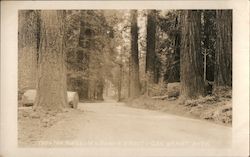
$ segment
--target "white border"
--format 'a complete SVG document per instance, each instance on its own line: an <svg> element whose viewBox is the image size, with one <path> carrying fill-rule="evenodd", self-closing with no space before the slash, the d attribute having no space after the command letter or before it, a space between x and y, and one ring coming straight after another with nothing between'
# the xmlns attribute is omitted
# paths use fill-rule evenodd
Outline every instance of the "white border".
<svg viewBox="0 0 250 157"><path fill-rule="evenodd" d="M43 157L48 156L81 156L85 155L92 156L140 156L144 155L151 156L223 156L247 156L249 152L249 76L249 2L246 0L231 1L226 1L22 1L7 1L1 2L1 136L0 155L11 157L22 156L29 157L39 156ZM172 149L152 148L148 149L138 148L56 148L50 149L34 148L26 149L17 147L17 13L18 9L233 9L233 145L232 149L202 149L198 150L190 149Z"/></svg>

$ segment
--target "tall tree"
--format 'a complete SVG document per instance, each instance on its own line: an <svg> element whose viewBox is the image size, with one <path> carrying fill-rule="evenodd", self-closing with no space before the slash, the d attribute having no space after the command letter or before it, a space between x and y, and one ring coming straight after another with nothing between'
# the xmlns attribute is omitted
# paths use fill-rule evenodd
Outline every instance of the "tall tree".
<svg viewBox="0 0 250 157"><path fill-rule="evenodd" d="M215 59L214 82L214 89L215 89L221 86L227 86L231 87L232 85L232 10L218 10L216 13L216 18L217 22L216 26L217 30L216 47Z"/></svg>
<svg viewBox="0 0 250 157"><path fill-rule="evenodd" d="M147 16L147 39L146 44L147 42L146 49L146 71L149 83L157 83L156 70L156 34L156 10L149 10Z"/></svg>
<svg viewBox="0 0 250 157"><path fill-rule="evenodd" d="M37 35L39 31L38 22L38 13L37 11L29 10L21 10L19 11L18 26L18 59L18 85L20 90L30 89L31 88L35 88L36 86L36 78L37 58L37 47L39 40L38 36Z"/></svg>
<svg viewBox="0 0 250 157"><path fill-rule="evenodd" d="M175 32L174 35L174 43L173 41L174 49L174 54L173 61L172 63L169 77L168 82L179 81L180 79L180 50L181 36L179 30L180 21L179 21L180 19L179 12L175 13L177 14L175 18L174 31Z"/></svg>
<svg viewBox="0 0 250 157"><path fill-rule="evenodd" d="M40 43L39 52L38 69L38 73L37 92L35 105L36 109L41 108L45 110L51 110L56 111L60 110L67 105L66 80L65 55L64 25L65 13L64 11L55 11L50 10L46 11L41 11L41 26Z"/></svg>
<svg viewBox="0 0 250 157"><path fill-rule="evenodd" d="M138 49L138 32L137 17L138 15L137 10L131 10L131 42L130 67L130 89L129 87L130 93L129 91L130 97L135 97L139 95L140 93L139 75L139 66Z"/></svg>
<svg viewBox="0 0 250 157"><path fill-rule="evenodd" d="M202 51L204 58L204 79L208 80L209 81L214 81L214 64L215 58L214 60L215 50L216 32L216 11L214 10L206 10L202 11Z"/></svg>
<svg viewBox="0 0 250 157"><path fill-rule="evenodd" d="M200 32L201 24L201 15L200 11L192 10L185 10L184 12L183 10L182 25L182 35L181 42L180 63L180 68L181 92L181 96L187 98L196 98L203 95L204 93L203 68L202 64L201 43L201 36Z"/></svg>

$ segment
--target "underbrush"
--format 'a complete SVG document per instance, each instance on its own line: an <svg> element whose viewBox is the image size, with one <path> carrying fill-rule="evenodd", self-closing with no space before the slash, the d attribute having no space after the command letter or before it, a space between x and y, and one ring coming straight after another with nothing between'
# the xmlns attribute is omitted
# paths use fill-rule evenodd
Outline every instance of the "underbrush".
<svg viewBox="0 0 250 157"><path fill-rule="evenodd" d="M182 101L178 99L164 99L166 100L157 99L150 97L146 96L142 96L138 98L132 100L128 100L126 104L131 107L147 109L160 111L187 117L202 119L208 120L213 122L229 126L233 125L232 124L232 108L231 97L227 94L231 92L225 92L225 95L210 95L205 97L201 97L197 99L192 100L188 100Z"/></svg>
<svg viewBox="0 0 250 157"><path fill-rule="evenodd" d="M202 97L198 99L194 100L189 100L185 101L184 105L187 106L189 106L190 110L190 112L195 114L199 115L199 117L203 119L210 120L220 123L230 125L232 124L232 106L231 99L227 99L223 97L209 96L205 96L207 97Z"/></svg>

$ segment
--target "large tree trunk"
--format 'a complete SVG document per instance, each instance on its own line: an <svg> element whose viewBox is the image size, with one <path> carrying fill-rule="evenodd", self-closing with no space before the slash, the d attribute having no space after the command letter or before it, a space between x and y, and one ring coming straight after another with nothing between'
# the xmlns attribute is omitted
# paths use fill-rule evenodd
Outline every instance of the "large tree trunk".
<svg viewBox="0 0 250 157"><path fill-rule="evenodd" d="M175 26L176 32L174 41L173 45L174 43L174 54L173 61L174 65L172 67L170 71L170 75L168 80L169 84L171 82L179 82L180 80L180 51L181 40L180 33L178 31L179 23L180 23L179 21L180 19L179 12L175 20Z"/></svg>
<svg viewBox="0 0 250 157"><path fill-rule="evenodd" d="M38 76L37 93L35 105L36 109L39 108L46 110L58 111L67 105L66 79L65 57L65 53L64 48L65 48L64 37L64 20L65 18L64 11L41 11L41 32L39 52L38 69Z"/></svg>
<svg viewBox="0 0 250 157"><path fill-rule="evenodd" d="M156 51L155 53L156 45L156 10L151 10L148 12L147 19L147 35L146 56L146 69L147 79L149 84L156 83L157 83L157 79L156 74L157 76L156 69Z"/></svg>
<svg viewBox="0 0 250 157"><path fill-rule="evenodd" d="M138 49L138 34L137 17L137 12L136 10L132 10L131 13L131 53L131 57L130 61L131 61L130 85L130 97L135 97L139 95L140 93L139 75L139 66Z"/></svg>
<svg viewBox="0 0 250 157"><path fill-rule="evenodd" d="M232 85L232 10L221 10L216 12L217 26L216 24L217 29L216 48L215 58L214 79L214 89L221 87L227 87L225 86L231 87Z"/></svg>
<svg viewBox="0 0 250 157"><path fill-rule="evenodd" d="M37 47L39 40L37 39L39 39L37 35L39 31L38 22L38 13L37 11L33 11L21 10L20 12L19 10L18 27L18 86L19 90L33 89L36 87L36 83L37 61L37 51L38 53Z"/></svg>
<svg viewBox="0 0 250 157"><path fill-rule="evenodd" d="M182 32L181 46L180 59L180 66L181 74L180 78L181 82L181 96L184 98L196 98L200 96L204 95L204 91L203 70L201 48L201 36L200 32L201 22L201 16L200 11L195 11L189 10L187 11L183 11Z"/></svg>

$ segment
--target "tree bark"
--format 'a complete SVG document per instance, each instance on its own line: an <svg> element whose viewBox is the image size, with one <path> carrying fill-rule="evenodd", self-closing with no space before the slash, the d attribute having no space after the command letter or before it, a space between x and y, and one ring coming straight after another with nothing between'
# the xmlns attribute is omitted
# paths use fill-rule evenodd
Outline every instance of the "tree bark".
<svg viewBox="0 0 250 157"><path fill-rule="evenodd" d="M131 13L131 55L130 53L131 60L130 58L131 64L130 82L130 97L135 97L139 95L140 93L139 75L139 66L138 49L138 34L137 17L137 12L136 10L132 10Z"/></svg>
<svg viewBox="0 0 250 157"><path fill-rule="evenodd" d="M216 12L216 18L217 22L216 26L217 30L216 47L215 60L214 81L214 89L218 88L222 86L227 87L225 86L231 87L232 85L232 10L221 10Z"/></svg>
<svg viewBox="0 0 250 157"><path fill-rule="evenodd" d="M170 74L168 81L169 83L172 82L179 82L180 80L180 62L179 64L180 58L180 51L181 39L179 31L178 33L178 28L180 24L179 25L180 21L179 23L180 17L178 12L176 19L175 20L175 26L176 32L174 41L173 45L174 43L174 54L173 61L175 64L172 69L171 67Z"/></svg>
<svg viewBox="0 0 250 157"><path fill-rule="evenodd" d="M156 45L156 10L151 10L148 12L147 19L147 36L146 43L147 41L146 50L146 72L148 79L148 84L157 83L157 79L156 64L156 51L155 53Z"/></svg>
<svg viewBox="0 0 250 157"><path fill-rule="evenodd" d="M36 109L40 108L44 110L48 110L59 111L64 107L66 107L67 103L66 73L65 62L65 54L64 47L65 49L64 30L64 23L65 15L64 11L53 11L47 10L49 11L41 11L41 31L39 52L38 69L38 75L37 92L35 106Z"/></svg>
<svg viewBox="0 0 250 157"><path fill-rule="evenodd" d="M181 74L180 78L181 82L181 96L185 98L197 98L200 96L204 95L203 69L201 49L201 36L200 32L201 24L201 16L200 11L189 10L187 11L183 11L182 24L183 24L182 29L181 49L180 56L180 65Z"/></svg>
<svg viewBox="0 0 250 157"><path fill-rule="evenodd" d="M38 23L38 15L36 11L25 10L21 10L20 12L19 10L18 27L18 84L19 90L33 89L36 87L36 83L37 61L37 52L38 54L37 46L39 41L38 38L37 33L39 32Z"/></svg>

